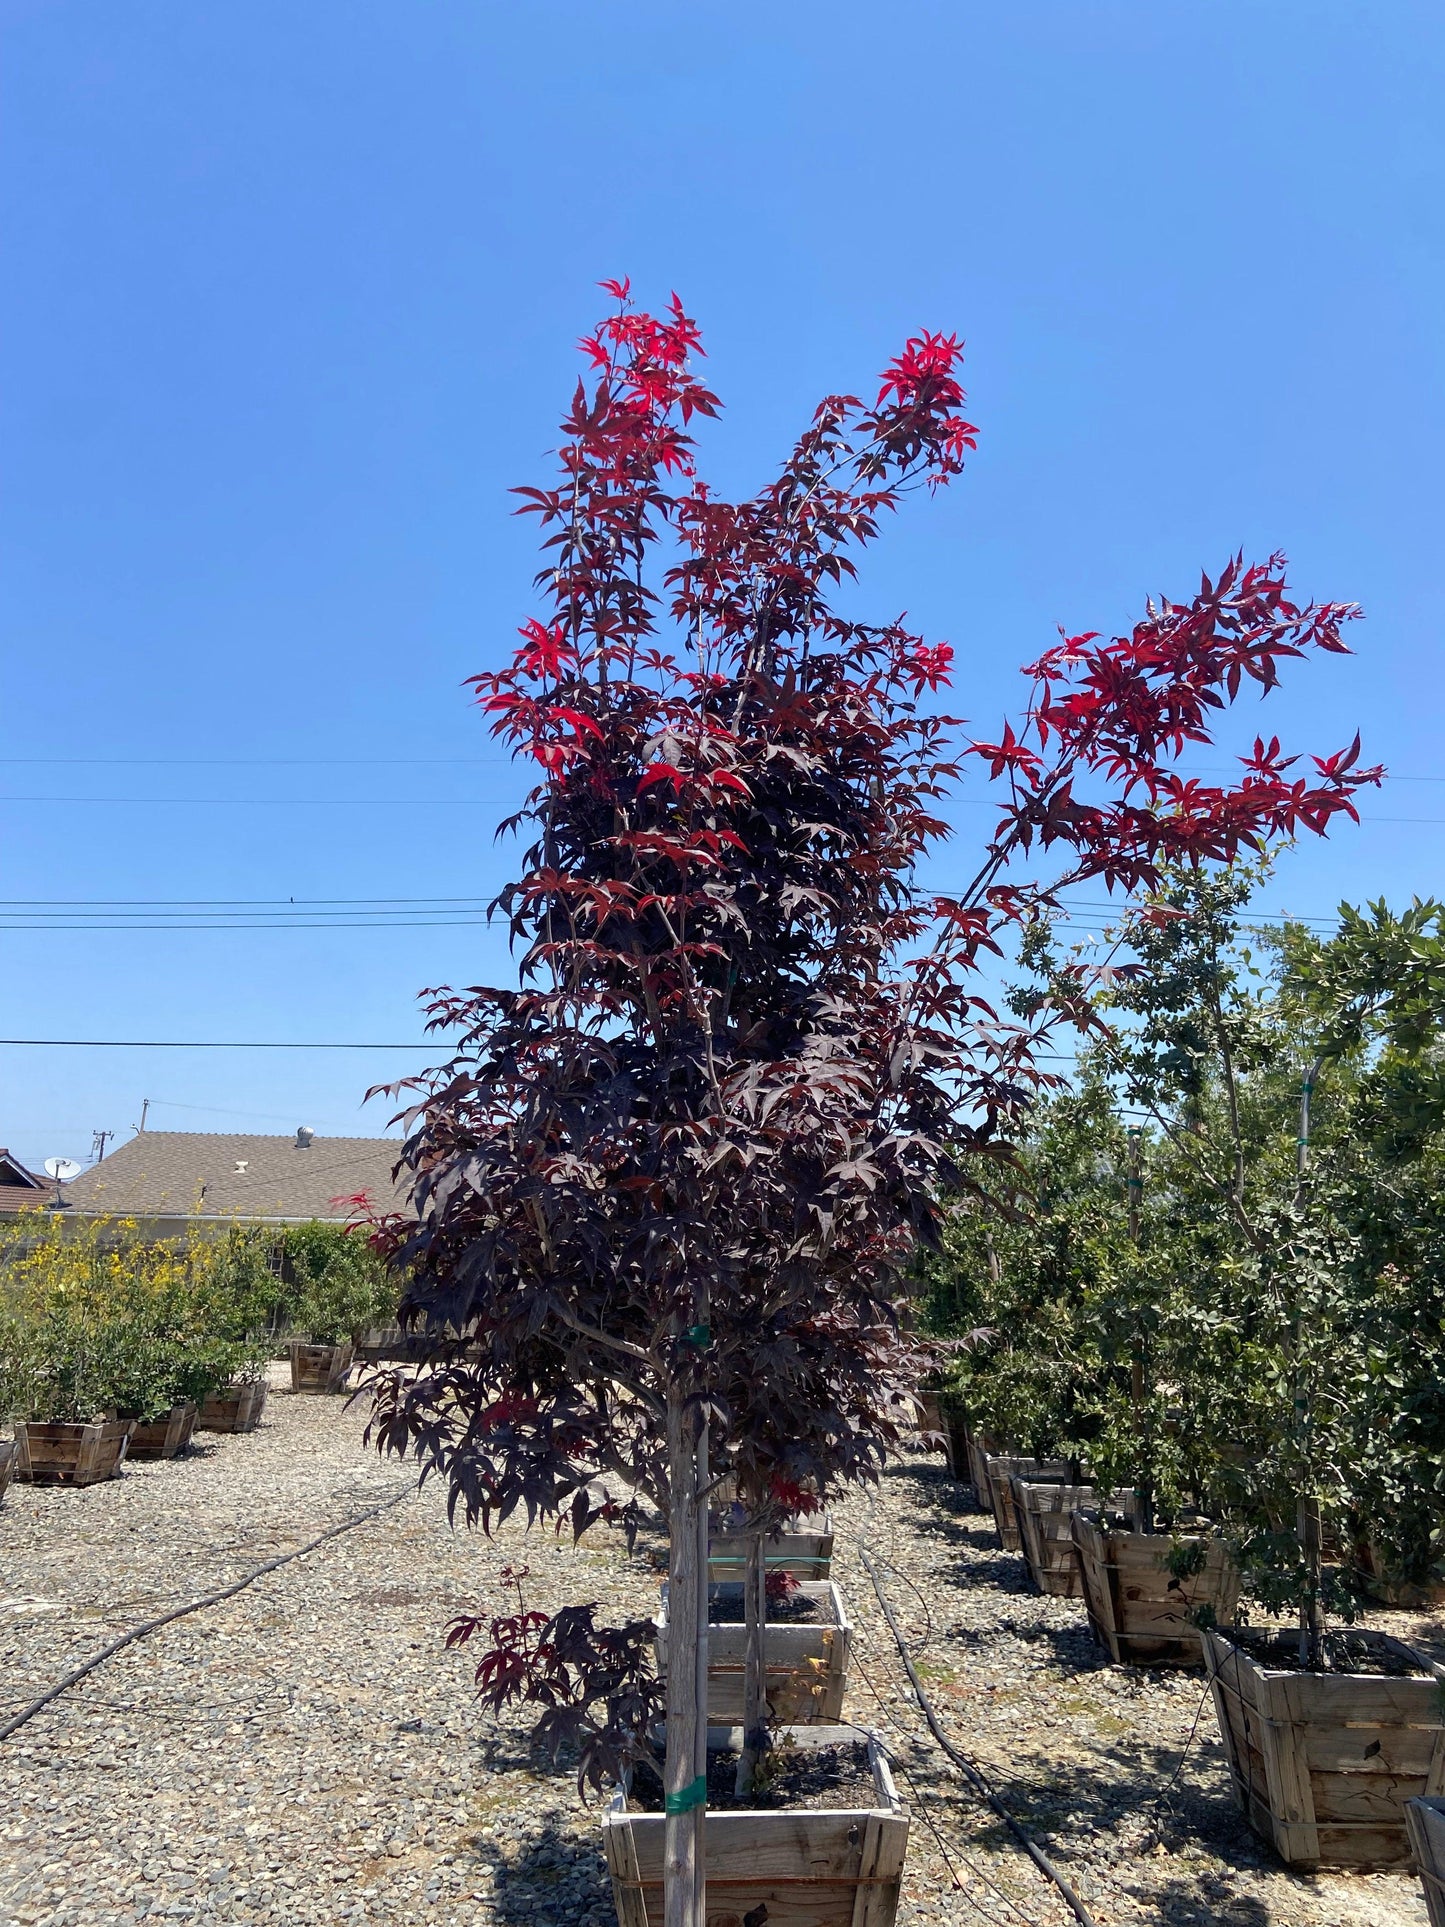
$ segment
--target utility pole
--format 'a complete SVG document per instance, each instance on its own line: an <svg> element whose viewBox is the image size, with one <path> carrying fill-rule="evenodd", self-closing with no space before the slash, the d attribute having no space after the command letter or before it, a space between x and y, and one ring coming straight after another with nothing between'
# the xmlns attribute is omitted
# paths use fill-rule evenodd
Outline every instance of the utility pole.
<svg viewBox="0 0 1445 1927"><path fill-rule="evenodd" d="M150 1100L146 1097L142 1102L140 1121L136 1128L138 1134L145 1133L147 1116Z"/></svg>
<svg viewBox="0 0 1445 1927"><path fill-rule="evenodd" d="M92 1133L92 1146L91 1161L93 1165L103 1159L107 1142L115 1137L115 1131L97 1130Z"/></svg>

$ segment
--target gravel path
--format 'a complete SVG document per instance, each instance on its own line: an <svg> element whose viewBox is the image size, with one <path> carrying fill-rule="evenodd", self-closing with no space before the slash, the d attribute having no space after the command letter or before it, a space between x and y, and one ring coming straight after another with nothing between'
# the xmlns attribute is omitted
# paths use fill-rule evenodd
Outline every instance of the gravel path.
<svg viewBox="0 0 1445 1927"><path fill-rule="evenodd" d="M596 1927L612 1922L594 1811L580 1807L571 1773L528 1755L522 1720L496 1728L474 1708L467 1655L442 1651L441 1632L456 1611L499 1603L505 1563L528 1562L530 1604L596 1599L609 1619L651 1610L657 1601L656 1544L629 1563L608 1534L578 1553L545 1534L508 1531L494 1544L448 1527L441 1492L412 1493L402 1468L360 1450L360 1413L335 1399L292 1397L278 1372L262 1430L246 1437L204 1436L188 1461L132 1467L123 1480L78 1493L13 1487L0 1515L0 1716L15 1709L128 1626L214 1588L396 1494L401 1502L238 1595L129 1648L0 1746L0 1927L129 1927L134 1921L385 1922L401 1927ZM1207 1707L1169 1807L1156 1828L1150 1805L1175 1768L1201 1703L1198 1683L1100 1665L1074 1604L1037 1598L937 1460L913 1457L838 1513L837 1575L857 1630L849 1716L884 1733L915 1816L901 1927L990 1922L1056 1927L1072 1916L928 1740L855 1545L869 1545L947 1730L978 1761L1084 1892L1101 1927L1144 1921L1179 1927L1420 1927L1425 1915L1414 1881L1398 1876L1299 1879L1283 1872L1234 1815Z"/></svg>

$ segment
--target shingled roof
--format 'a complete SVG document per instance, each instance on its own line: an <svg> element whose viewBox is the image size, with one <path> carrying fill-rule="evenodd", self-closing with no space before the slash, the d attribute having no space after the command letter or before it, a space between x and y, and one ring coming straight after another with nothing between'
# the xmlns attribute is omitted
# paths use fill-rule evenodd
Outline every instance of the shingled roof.
<svg viewBox="0 0 1445 1927"><path fill-rule="evenodd" d="M297 1136L144 1131L65 1186L65 1206L82 1212L143 1218L228 1218L238 1220L346 1219L353 1207L338 1202L364 1192L376 1209L389 1209L399 1202L390 1175L401 1146L396 1139L317 1136L304 1145Z"/></svg>
<svg viewBox="0 0 1445 1927"><path fill-rule="evenodd" d="M0 1216L10 1216L26 1209L41 1207L49 1202L52 1189L44 1178L28 1169L6 1149L0 1149Z"/></svg>

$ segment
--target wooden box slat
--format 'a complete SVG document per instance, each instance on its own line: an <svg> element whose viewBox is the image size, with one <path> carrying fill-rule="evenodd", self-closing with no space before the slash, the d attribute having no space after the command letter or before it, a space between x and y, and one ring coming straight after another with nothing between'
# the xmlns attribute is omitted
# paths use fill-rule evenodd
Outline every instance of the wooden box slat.
<svg viewBox="0 0 1445 1927"><path fill-rule="evenodd" d="M802 1726L842 1719L853 1630L840 1591L832 1580L800 1583L801 1593L819 1600L833 1617L807 1622L769 1621L765 1629L764 1655L767 1699L776 1722ZM743 1718L746 1627L741 1623L708 1626L708 1718L713 1723L730 1726ZM666 1590L657 1624L656 1653L659 1673L665 1675L668 1661ZM741 1595L741 1586L724 1582L709 1589Z"/></svg>
<svg viewBox="0 0 1445 1927"><path fill-rule="evenodd" d="M709 1811L705 1825L708 1927L736 1927L749 1912L765 1907L768 1927L894 1927L908 1838L908 1823L877 1742L868 1735L869 1760L874 1772L876 1804L873 1808ZM613 1882L619 1927L662 1927L663 1815L630 1813L620 1793L603 1819L604 1848ZM781 1735L800 1747L856 1742L861 1736L856 1727L814 1726L788 1729ZM739 1746L741 1732L711 1726L709 1746Z"/></svg>
<svg viewBox="0 0 1445 1927"><path fill-rule="evenodd" d="M241 1433L255 1430L264 1412L269 1386L264 1380L250 1383L227 1387L207 1398L202 1404L196 1423L196 1429L230 1433Z"/></svg>
<svg viewBox="0 0 1445 1927"><path fill-rule="evenodd" d="M1198 1574L1180 1579L1169 1572L1167 1562L1174 1540L1170 1537L1110 1529L1088 1511L1077 1511L1070 1520L1086 1608L1095 1639L1117 1663L1198 1667L1204 1663L1198 1632L1188 1615L1206 1605L1221 1625L1231 1621L1238 1601L1240 1575L1223 1541L1208 1539L1204 1566Z"/></svg>
<svg viewBox="0 0 1445 1927"><path fill-rule="evenodd" d="M767 1572L782 1572L800 1579L823 1581L830 1577L835 1538L831 1515L823 1514L812 1519L799 1515L764 1542L763 1555ZM718 1530L710 1535L708 1577L712 1583L743 1579L747 1560L747 1535Z"/></svg>
<svg viewBox="0 0 1445 1927"><path fill-rule="evenodd" d="M166 1415L153 1421L137 1422L128 1446L128 1457L135 1459L171 1459L189 1444L197 1420L197 1407L191 1400L175 1404Z"/></svg>
<svg viewBox="0 0 1445 1927"><path fill-rule="evenodd" d="M1069 1468L1063 1460L1041 1461L1031 1457L1015 1455L986 1455L984 1462L988 1502L994 1514L995 1524L1004 1550L1021 1552L1022 1544L1014 1503L1011 1481L1016 1475L1038 1483L1063 1483L1069 1478Z"/></svg>
<svg viewBox="0 0 1445 1927"><path fill-rule="evenodd" d="M2 1500L14 1474L18 1455L17 1447L13 1441L0 1440L0 1500Z"/></svg>
<svg viewBox="0 0 1445 1927"><path fill-rule="evenodd" d="M108 1420L83 1424L30 1422L17 1425L15 1477L19 1482L83 1487L116 1477L125 1459L134 1421Z"/></svg>
<svg viewBox="0 0 1445 1927"><path fill-rule="evenodd" d="M315 1345L292 1340L288 1346L293 1392L327 1394L340 1390L354 1356L354 1347L350 1345Z"/></svg>
<svg viewBox="0 0 1445 1927"><path fill-rule="evenodd" d="M1052 1597L1081 1597L1083 1586L1071 1531L1072 1513L1093 1503L1095 1495L1092 1485L1037 1482L1016 1475L1010 1482L1023 1554L1030 1578L1038 1591Z"/></svg>
<svg viewBox="0 0 1445 1927"><path fill-rule="evenodd" d="M1362 1675L1313 1675L1267 1669L1222 1635L1206 1630L1201 1640L1236 1796L1255 1827L1291 1865L1385 1868L1409 1863L1405 1801L1445 1793L1445 1737L1441 1693L1445 1670L1384 1634L1365 1635L1384 1649L1407 1657L1430 1676L1400 1680Z"/></svg>
<svg viewBox="0 0 1445 1927"><path fill-rule="evenodd" d="M985 1510L990 1506L988 1486L987 1461L988 1457L1002 1454L1003 1442L983 1430L969 1434L969 1480L973 1487L979 1508Z"/></svg>
<svg viewBox="0 0 1445 1927"><path fill-rule="evenodd" d="M1406 1827L1415 1867L1423 1886L1430 1927L1445 1927L1445 1798L1421 1796L1407 1801L1405 1807Z"/></svg>

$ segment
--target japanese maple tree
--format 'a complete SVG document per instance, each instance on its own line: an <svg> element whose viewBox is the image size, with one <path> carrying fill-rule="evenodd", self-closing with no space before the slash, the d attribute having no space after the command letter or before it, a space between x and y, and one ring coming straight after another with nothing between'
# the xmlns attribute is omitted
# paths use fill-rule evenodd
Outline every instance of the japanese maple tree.
<svg viewBox="0 0 1445 1927"><path fill-rule="evenodd" d="M958 475L973 444L953 336L918 334L888 366L874 397L827 396L770 485L741 503L719 499L698 476L693 432L719 405L699 374L699 331L674 298L661 316L635 311L626 284L606 284L617 305L583 345L588 367L566 414L557 482L519 491L542 536L541 605L509 662L472 679L495 733L539 772L518 819L531 833L518 878L499 898L520 955L517 985L432 994L431 1022L454 1038L451 1059L412 1090L405 1152L415 1219L390 1231L409 1279L403 1312L428 1338L424 1370L384 1385L376 1421L383 1445L416 1453L470 1520L595 1518L608 1473L652 1497L671 1527L666 1759L668 1927L691 1920L697 1883L699 1702L688 1659L705 1631L699 1584L709 1476L730 1472L756 1525L879 1471L919 1367L908 1331L906 1268L978 1158L1006 1155L1007 1127L1047 1077L1033 1060L1059 1011L1003 1022L983 994L977 969L1016 924L1067 886L1095 877L1126 892L1154 884L1163 860L1217 860L1353 811L1358 745L1297 775L1276 742L1256 742L1235 783L1206 785L1174 768L1249 681L1268 691L1285 659L1340 648L1350 607L1293 603L1278 562L1231 562L1188 603L1156 602L1126 637L1067 637L1032 665L1028 708L993 744L972 741L929 700L951 677L952 651L895 622L846 615L837 595L889 511ZM497 1634L513 1657L487 1677L541 1703L551 1739L579 1738L594 1777L641 1743L651 1703L608 1645L601 1713L575 1611L563 1624ZM918 862L947 833L940 804L968 761L998 783L999 817L966 890L946 897L919 887Z"/></svg>

